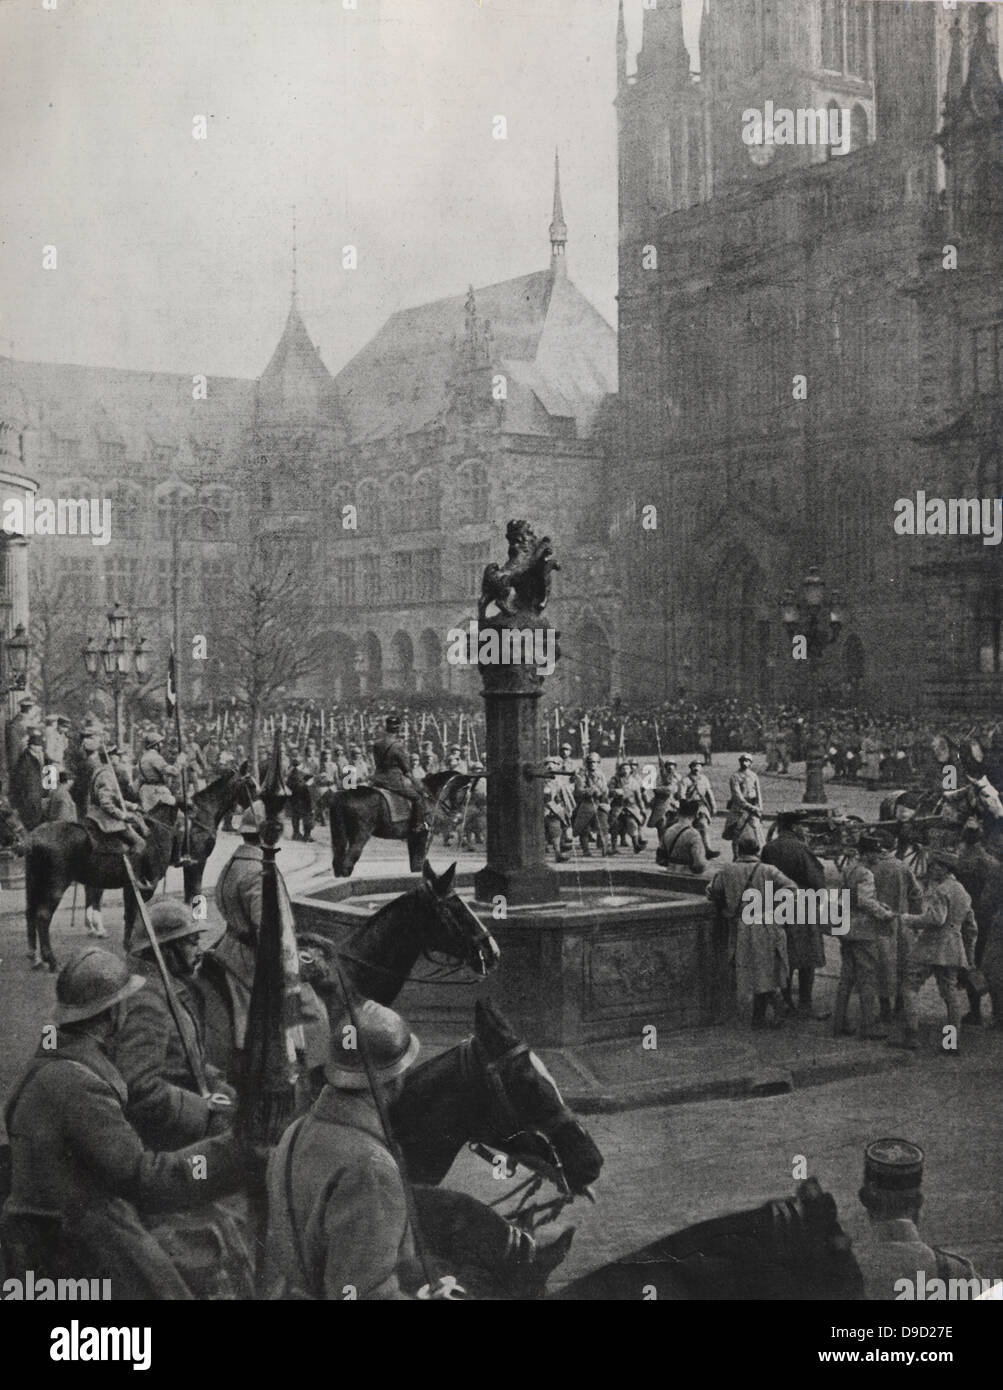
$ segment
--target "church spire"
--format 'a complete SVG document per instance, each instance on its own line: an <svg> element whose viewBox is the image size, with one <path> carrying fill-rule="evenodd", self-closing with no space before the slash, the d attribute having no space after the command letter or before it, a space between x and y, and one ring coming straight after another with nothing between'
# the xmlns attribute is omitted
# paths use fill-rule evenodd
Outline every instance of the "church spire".
<svg viewBox="0 0 1003 1390"><path fill-rule="evenodd" d="M618 87L626 81L627 41L623 0L619 0L616 36L617 76Z"/></svg>
<svg viewBox="0 0 1003 1390"><path fill-rule="evenodd" d="M293 304L296 304L297 294L297 233L296 206L293 204L292 217L292 266L291 289L291 299Z"/></svg>
<svg viewBox="0 0 1003 1390"><path fill-rule="evenodd" d="M560 182L559 153L555 148L553 215L549 230L551 246L551 270L554 275L566 275L566 261L565 257L567 237L567 228L564 218L561 195Z"/></svg>

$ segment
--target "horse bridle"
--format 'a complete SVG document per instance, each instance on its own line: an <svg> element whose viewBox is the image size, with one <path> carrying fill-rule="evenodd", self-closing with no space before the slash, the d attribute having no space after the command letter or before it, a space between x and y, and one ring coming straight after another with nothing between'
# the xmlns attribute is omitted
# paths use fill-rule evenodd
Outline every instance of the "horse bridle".
<svg viewBox="0 0 1003 1390"><path fill-rule="evenodd" d="M560 1103L555 1115L545 1125L528 1128L516 1113L507 1093L502 1074L504 1067L516 1058L532 1053L527 1042L518 1042L497 1058L487 1058L476 1037L472 1036L462 1044L460 1052L461 1074L469 1081L475 1065L488 1084L492 1100L503 1120L503 1128L509 1127L502 1141L507 1146L522 1134L537 1140L546 1151L542 1157L520 1153L519 1161L530 1171L531 1176L517 1188L504 1194L488 1205L496 1206L519 1193L523 1194L512 1216L532 1217L538 1211L558 1211L574 1198L561 1160L551 1137L553 1130L563 1123L574 1120L573 1114L557 1090ZM524 1204L539 1188L545 1179L553 1183L560 1195L556 1202L542 1204L537 1208L527 1209ZM494 1166L497 1150L488 1145L474 1141L468 1146L472 1152ZM511 1157L502 1149L506 1162L506 1176L514 1176Z"/></svg>
<svg viewBox="0 0 1003 1390"><path fill-rule="evenodd" d="M381 974L402 984L413 983L443 987L469 987L468 979L457 980L452 977L470 968L466 960L454 962L446 958L437 958L431 949L422 941L418 958L435 967L435 972L427 975L405 974L396 969L366 960L339 946L337 953L340 959ZM473 938L473 944L480 947L492 939L491 934L476 915L471 913L478 929ZM433 889L423 879L419 885L420 890L434 897ZM474 973L474 979L484 978Z"/></svg>

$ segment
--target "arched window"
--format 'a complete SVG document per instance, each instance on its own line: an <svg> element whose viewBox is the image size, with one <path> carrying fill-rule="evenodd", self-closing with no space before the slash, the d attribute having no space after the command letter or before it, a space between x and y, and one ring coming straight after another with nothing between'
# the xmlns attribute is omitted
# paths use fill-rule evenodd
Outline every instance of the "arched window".
<svg viewBox="0 0 1003 1390"><path fill-rule="evenodd" d="M383 519L382 496L379 485L373 479L364 479L359 484L356 492L358 515L358 529L360 534L379 534L383 529Z"/></svg>
<svg viewBox="0 0 1003 1390"><path fill-rule="evenodd" d="M180 486L173 486L158 492L157 499L157 534L160 539L169 539L173 537L175 525L180 524L182 536L189 536L189 514L193 497L191 490Z"/></svg>
<svg viewBox="0 0 1003 1390"><path fill-rule="evenodd" d="M109 491L109 499L111 503L111 522L113 533L125 538L134 538L139 535L141 523L141 492L135 485L121 482L113 485Z"/></svg>
<svg viewBox="0 0 1003 1390"><path fill-rule="evenodd" d="M980 595L976 605L975 620L977 655L977 669L983 674L997 674L1003 672L1003 608L1003 599L998 589L986 590Z"/></svg>
<svg viewBox="0 0 1003 1390"><path fill-rule="evenodd" d="M388 479L386 486L386 527L394 535L414 528L411 513L410 482L404 474L395 474Z"/></svg>
<svg viewBox="0 0 1003 1390"><path fill-rule="evenodd" d="M488 519L490 495L487 472L483 465L476 461L468 461L460 466L457 472L457 520L464 522L480 522Z"/></svg>
<svg viewBox="0 0 1003 1390"><path fill-rule="evenodd" d="M412 529L438 529L440 523L439 512L439 489L437 480L432 470L424 470L415 477L412 487L411 500L411 521Z"/></svg>
<svg viewBox="0 0 1003 1390"><path fill-rule="evenodd" d="M844 68L844 0L821 0L821 66L828 70L842 73Z"/></svg>
<svg viewBox="0 0 1003 1390"><path fill-rule="evenodd" d="M205 539L217 539L229 535L231 527L233 499L229 489L219 487L205 490L199 500L205 509L197 513L198 533Z"/></svg>

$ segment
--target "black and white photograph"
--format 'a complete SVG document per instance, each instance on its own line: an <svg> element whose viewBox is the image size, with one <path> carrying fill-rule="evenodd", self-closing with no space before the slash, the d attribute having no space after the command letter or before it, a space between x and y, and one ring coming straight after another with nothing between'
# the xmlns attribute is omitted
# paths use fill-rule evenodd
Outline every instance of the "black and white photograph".
<svg viewBox="0 0 1003 1390"><path fill-rule="evenodd" d="M1003 3L914 0L0 0L0 1233L0 1293L7 1331L35 1303L31 1359L163 1370L172 1354L161 1303L428 1301L773 1303L747 1325L800 1338L790 1371L831 1362L976 1367L965 1333L1003 1283ZM291 1317L261 1307L242 1318L267 1343ZM736 1310L699 1314L706 1356ZM206 1327L209 1309L172 1314L172 1328Z"/></svg>

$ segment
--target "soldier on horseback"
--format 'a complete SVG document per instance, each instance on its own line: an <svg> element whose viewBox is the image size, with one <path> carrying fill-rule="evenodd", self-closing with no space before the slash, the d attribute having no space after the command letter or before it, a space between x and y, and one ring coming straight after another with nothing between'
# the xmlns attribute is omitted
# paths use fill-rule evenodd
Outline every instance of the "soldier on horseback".
<svg viewBox="0 0 1003 1390"><path fill-rule="evenodd" d="M375 767L372 785L395 792L411 803L411 814L410 831L416 834L424 833L429 829L427 800L423 788L411 777L411 763L401 738L402 720L397 716L389 716L385 723L385 732L372 744L372 754Z"/></svg>
<svg viewBox="0 0 1003 1390"><path fill-rule="evenodd" d="M171 781L180 771L179 764L169 765L160 750L165 737L158 730L144 734L144 751L139 760L139 786L140 802L144 811L149 811L156 804L177 805L177 799L171 787Z"/></svg>
<svg viewBox="0 0 1003 1390"><path fill-rule="evenodd" d="M102 750L99 744L88 753L87 762L89 777L85 818L106 835L116 837L130 850L138 854L145 850L144 823L140 815L126 810L114 768L102 755Z"/></svg>

